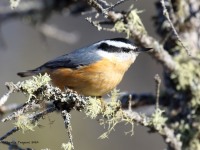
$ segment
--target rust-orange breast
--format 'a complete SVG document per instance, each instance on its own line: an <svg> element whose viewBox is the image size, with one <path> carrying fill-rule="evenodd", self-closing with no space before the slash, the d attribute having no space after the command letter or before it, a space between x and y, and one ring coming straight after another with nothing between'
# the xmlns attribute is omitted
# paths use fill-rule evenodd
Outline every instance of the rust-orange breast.
<svg viewBox="0 0 200 150"><path fill-rule="evenodd" d="M131 61L123 62L123 63L116 60L111 62L110 60L106 59L99 61L91 65L81 67L77 69L62 68L56 69L52 71L49 72L50 76L52 79L52 83L63 90L66 87L70 88L76 91L81 94L85 95L86 96L101 96L107 93L118 85L127 69L128 69L132 62Z"/></svg>

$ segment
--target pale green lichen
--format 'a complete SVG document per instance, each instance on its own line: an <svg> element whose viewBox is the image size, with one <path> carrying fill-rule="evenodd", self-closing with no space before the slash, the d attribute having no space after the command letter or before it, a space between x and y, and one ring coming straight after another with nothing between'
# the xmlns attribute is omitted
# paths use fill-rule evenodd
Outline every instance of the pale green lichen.
<svg viewBox="0 0 200 150"><path fill-rule="evenodd" d="M102 108L101 99L99 99L95 97L89 97L89 98L86 105L85 110L86 117L87 116L91 118L91 119L95 119L99 113L100 114L102 112Z"/></svg>
<svg viewBox="0 0 200 150"><path fill-rule="evenodd" d="M117 32L121 33L122 32L126 33L128 39L130 36L130 31L126 26L123 21L117 21L114 26L114 28Z"/></svg>
<svg viewBox="0 0 200 150"><path fill-rule="evenodd" d="M136 30L141 33L145 34L147 33L143 24L138 14L142 12L143 11L139 11L136 9L132 9L127 15L126 22L123 21L125 20L119 20L115 23L114 27L114 31L115 30L120 33L122 32L126 33L128 39L130 36L131 30Z"/></svg>
<svg viewBox="0 0 200 150"><path fill-rule="evenodd" d="M176 1L177 12L175 12L177 15L177 20L178 18L180 22L183 23L184 23L185 20L191 15L190 12L191 11L185 11L191 9L189 7L191 6L189 6L187 1L179 0Z"/></svg>
<svg viewBox="0 0 200 150"><path fill-rule="evenodd" d="M45 73L44 75L38 74L40 75L34 76L33 75L32 79L26 80L23 82L21 84L22 89L27 91L28 93L28 94L32 95L35 91L43 85L48 84L50 80L51 80L49 75Z"/></svg>
<svg viewBox="0 0 200 150"><path fill-rule="evenodd" d="M177 134L183 143L183 149L189 150L200 149L200 143L199 138L200 132L200 128L198 125L200 121L199 118L200 96L200 66L199 62L200 58L200 53L196 53L194 57L189 57L188 55L179 43L175 43L178 45L171 51L179 54L175 55L174 54L174 59L178 65L178 68L173 72L172 73L170 77L174 84L175 90L181 94L184 94L182 101L186 101L188 105L185 105L185 108L180 108L185 112L184 117L174 123L171 124L171 127L176 130Z"/></svg>
<svg viewBox="0 0 200 150"><path fill-rule="evenodd" d="M20 87L25 94L26 92L29 96L29 100L31 97L35 97L34 92L38 90L41 86L48 84L48 83L50 80L50 79L49 75L45 74L43 75L39 74L41 75L33 76L32 79L26 80L20 83ZM37 122L31 120L31 116L34 114L29 114L22 111L18 111L17 120L14 124L15 124L15 126L22 130L23 133L29 130L34 131L34 129L37 125Z"/></svg>
<svg viewBox="0 0 200 150"><path fill-rule="evenodd" d="M179 66L176 71L175 71L171 74L171 78L174 82L176 86L176 90L181 91L185 91L189 89L190 89L191 95L192 97L191 104L194 108L195 107L198 105L200 105L200 72L199 61L191 59L184 50L180 50L179 52L180 54L175 56L174 59L179 65ZM200 59L200 54L197 54L195 57L198 59ZM180 46L178 46L174 48L176 49L180 49Z"/></svg>
<svg viewBox="0 0 200 150"><path fill-rule="evenodd" d="M133 134L133 123L132 119L127 116L126 115L121 108L120 100L119 102L118 99L119 91L115 89L114 89L109 96L110 98L108 102L103 101L103 99L92 98L90 97L87 103L88 103L85 107L85 111L86 115L92 119L94 119L99 115L101 115L103 117L99 119L100 123L100 125L102 125L105 127L107 127L107 131L102 134L99 138L101 139L108 138L108 136L117 124L121 122L130 123L132 126L131 131L127 132Z"/></svg>
<svg viewBox="0 0 200 150"><path fill-rule="evenodd" d="M190 150L200 150L200 143L198 139L193 139L195 140L191 141L189 148L190 146Z"/></svg>
<svg viewBox="0 0 200 150"><path fill-rule="evenodd" d="M112 131L113 131L115 126L122 121L123 117L123 113L122 110L118 109L120 110L117 110L118 104L119 103L115 103L111 102L109 105L109 101L106 107L105 106L105 111L101 114L105 117L101 119L100 120L100 124L104 126L104 128L107 124L107 131L102 134L99 138L102 139L108 138L108 136L111 132Z"/></svg>
<svg viewBox="0 0 200 150"><path fill-rule="evenodd" d="M196 132L195 136L192 138L189 144L189 150L200 150L200 146L199 135L200 133L198 132Z"/></svg>
<svg viewBox="0 0 200 150"><path fill-rule="evenodd" d="M107 131L102 134L99 138L102 139L108 138L108 135L113 131L115 126L120 123L123 122L126 124L131 124L131 130L129 132L125 132L127 135L127 133L131 133L131 135L133 135L134 123L132 119L125 114L121 108L121 104L119 100L118 99L119 94L119 90L114 89L112 92L111 90L110 101L106 103L106 105L102 113L103 118L101 119L100 120L100 124L104 126L104 128L107 124Z"/></svg>
<svg viewBox="0 0 200 150"><path fill-rule="evenodd" d="M30 114L22 114L18 116L17 121L13 124L20 129L20 131L21 129L23 133L27 131L34 131L34 128L37 127L38 123L37 125L37 122L35 122L33 123L30 119Z"/></svg>
<svg viewBox="0 0 200 150"><path fill-rule="evenodd" d="M110 121L115 118L112 117L115 115L117 116L115 117L119 117L120 115L116 113L119 113L119 111L117 111L120 107L121 105L119 101L118 102L119 90L114 89L109 96L110 97L110 101L106 103L106 107L104 109L102 113L103 115L103 117L105 117L109 119L112 118Z"/></svg>
<svg viewBox="0 0 200 150"><path fill-rule="evenodd" d="M157 108L153 114L152 113L150 124L152 124L155 128L156 130L161 131L162 127L165 125L167 118L163 116L164 110L162 110L158 108Z"/></svg>
<svg viewBox="0 0 200 150"><path fill-rule="evenodd" d="M74 149L72 143L70 142L66 143L62 143L61 148L65 150L70 150Z"/></svg>
<svg viewBox="0 0 200 150"><path fill-rule="evenodd" d="M134 123L132 119L133 118L131 118L124 113L122 109L120 109L116 108L118 109L116 112L116 109L107 111L107 113L106 114L102 114L106 117L101 119L100 120L100 124L104 126L105 128L107 125L107 131L103 133L103 134L98 137L101 139L103 139L108 138L109 134L113 131L114 131L115 126L120 123L124 122L126 124L130 124L131 126L131 130L127 132L124 133L126 134L130 133L132 135L134 134L134 130L133 132L134 127ZM108 109L110 109L109 107ZM111 113L108 113L109 112Z"/></svg>
<svg viewBox="0 0 200 150"><path fill-rule="evenodd" d="M138 14L143 12L144 11L140 11L136 9L134 9L130 11L130 14L129 12L127 19L128 17L128 25L130 29L134 29L133 28L137 30L141 33L145 34L147 33L143 24Z"/></svg>

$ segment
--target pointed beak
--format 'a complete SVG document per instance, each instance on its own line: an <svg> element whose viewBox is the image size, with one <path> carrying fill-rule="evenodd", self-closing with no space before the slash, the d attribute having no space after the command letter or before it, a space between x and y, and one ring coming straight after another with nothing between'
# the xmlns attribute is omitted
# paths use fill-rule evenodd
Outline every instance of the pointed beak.
<svg viewBox="0 0 200 150"><path fill-rule="evenodd" d="M141 52L146 52L154 48L147 48L141 47L143 48L139 48L138 51Z"/></svg>

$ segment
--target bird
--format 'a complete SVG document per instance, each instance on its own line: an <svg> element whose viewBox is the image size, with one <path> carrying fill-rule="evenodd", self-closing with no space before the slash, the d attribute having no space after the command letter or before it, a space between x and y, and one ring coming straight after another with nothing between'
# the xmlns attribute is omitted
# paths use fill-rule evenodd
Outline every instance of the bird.
<svg viewBox="0 0 200 150"><path fill-rule="evenodd" d="M115 38L109 39L102 40L88 46L75 50L72 52L58 57L45 63L39 67L35 68L35 69L17 73L21 77L34 76L32 75L42 74L46 73L50 75L51 81L53 85L59 88L63 91L67 88L74 90L78 93L85 96L91 96L100 97L108 93L118 85L121 81L124 75L130 66L134 63L136 58L140 52L150 50L151 48L138 47L135 43L127 39L123 38Z"/></svg>

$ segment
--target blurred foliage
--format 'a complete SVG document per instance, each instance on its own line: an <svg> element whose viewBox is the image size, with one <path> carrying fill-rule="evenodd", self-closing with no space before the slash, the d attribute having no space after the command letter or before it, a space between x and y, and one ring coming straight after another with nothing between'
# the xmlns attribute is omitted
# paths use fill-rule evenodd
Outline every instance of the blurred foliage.
<svg viewBox="0 0 200 150"><path fill-rule="evenodd" d="M200 145L200 130L199 126L200 122L200 73L200 54L199 39L195 38L194 34L200 35L199 28L200 28L199 19L200 21L199 14L200 2L197 0L189 0L183 1L179 0L165 1L167 10L173 23L181 38L182 42L186 43L190 50L192 54L191 58L180 44L176 37L171 30L171 28L168 21L163 14L163 9L159 1L156 3L158 14L154 19L157 27L157 31L163 40L163 44L165 48L171 55L176 62L178 66L177 71L171 72L165 71L165 84L167 91L165 92L169 95L169 107L167 108L170 113L168 115L169 120L167 121L168 126L172 127L177 135L183 143L182 149L190 150L199 149ZM172 91L169 93L166 92Z"/></svg>

